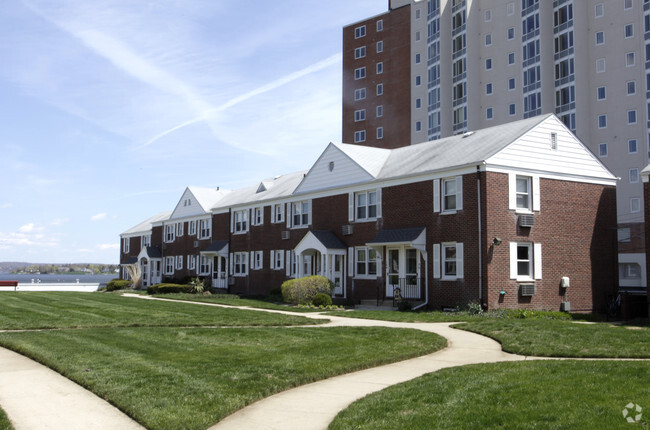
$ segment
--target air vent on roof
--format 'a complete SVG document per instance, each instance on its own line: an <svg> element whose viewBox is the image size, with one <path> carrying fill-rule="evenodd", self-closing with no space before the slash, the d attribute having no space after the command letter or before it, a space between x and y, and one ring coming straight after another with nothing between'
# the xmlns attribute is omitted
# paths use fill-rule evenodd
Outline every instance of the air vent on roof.
<svg viewBox="0 0 650 430"><path fill-rule="evenodd" d="M345 235L352 235L353 233L353 225L343 225L342 228L342 234Z"/></svg>
<svg viewBox="0 0 650 430"><path fill-rule="evenodd" d="M284 240L288 240L290 237L290 231L286 230L281 232L281 239Z"/></svg>
<svg viewBox="0 0 650 430"><path fill-rule="evenodd" d="M521 284L520 286L521 296L531 296L535 295L535 284Z"/></svg>
<svg viewBox="0 0 650 430"><path fill-rule="evenodd" d="M465 132L462 136L464 138L466 138L474 134L474 131L467 131L469 132Z"/></svg>
<svg viewBox="0 0 650 430"><path fill-rule="evenodd" d="M529 228L534 226L534 215L530 214L526 214L528 215L520 215L519 218L519 226L521 227L525 227Z"/></svg>

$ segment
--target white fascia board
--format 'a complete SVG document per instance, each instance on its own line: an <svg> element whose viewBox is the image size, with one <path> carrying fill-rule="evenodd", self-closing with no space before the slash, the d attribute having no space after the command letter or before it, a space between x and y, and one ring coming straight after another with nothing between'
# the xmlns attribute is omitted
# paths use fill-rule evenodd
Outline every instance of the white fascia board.
<svg viewBox="0 0 650 430"><path fill-rule="evenodd" d="M534 175L546 179L551 179L592 184L616 186L619 179L621 178L612 177L614 178L594 177L580 176L557 173L553 173L541 170L524 169L505 166L493 166L487 165L485 171L490 172L502 173L506 174L513 173L531 176Z"/></svg>

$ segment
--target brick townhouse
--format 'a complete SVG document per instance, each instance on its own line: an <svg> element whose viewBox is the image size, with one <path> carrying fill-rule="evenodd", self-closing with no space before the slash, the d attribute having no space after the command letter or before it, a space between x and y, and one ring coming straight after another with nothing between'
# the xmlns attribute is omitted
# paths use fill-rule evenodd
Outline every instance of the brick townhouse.
<svg viewBox="0 0 650 430"><path fill-rule="evenodd" d="M480 302L490 309L506 307L587 311L604 309L608 295L615 291L617 273L616 178L554 115L550 114L411 146L389 149L330 143L308 171L279 176L233 192L188 187L173 211L159 214L122 234L121 264L142 264L146 284L195 276L210 277L214 288L242 295L264 295L287 279L320 273L335 282L334 298L340 302L357 303L361 300L390 300L397 294L424 308L437 309Z"/></svg>

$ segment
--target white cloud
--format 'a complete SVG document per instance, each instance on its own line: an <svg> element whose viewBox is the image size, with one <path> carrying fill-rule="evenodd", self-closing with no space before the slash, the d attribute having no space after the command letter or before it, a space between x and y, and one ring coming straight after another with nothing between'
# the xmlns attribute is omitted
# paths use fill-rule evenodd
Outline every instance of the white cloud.
<svg viewBox="0 0 650 430"><path fill-rule="evenodd" d="M0 204L0 209L5 209L9 208L14 207L14 204L12 203L5 203L1 205Z"/></svg>
<svg viewBox="0 0 650 430"><path fill-rule="evenodd" d="M90 220L93 221L98 221L106 219L107 215L106 213L98 213L98 214L91 216Z"/></svg>
<svg viewBox="0 0 650 430"><path fill-rule="evenodd" d="M66 224L71 220L68 218L60 218L52 221L50 223L51 226L61 226Z"/></svg>
<svg viewBox="0 0 650 430"><path fill-rule="evenodd" d="M29 223L22 226L18 229L18 232L23 233L30 233L38 231L41 231L42 229L41 227L37 227L34 223Z"/></svg>
<svg viewBox="0 0 650 430"><path fill-rule="evenodd" d="M98 248L101 250L108 250L119 249L120 247L119 243L113 243L109 244L103 244L97 245L97 249Z"/></svg>

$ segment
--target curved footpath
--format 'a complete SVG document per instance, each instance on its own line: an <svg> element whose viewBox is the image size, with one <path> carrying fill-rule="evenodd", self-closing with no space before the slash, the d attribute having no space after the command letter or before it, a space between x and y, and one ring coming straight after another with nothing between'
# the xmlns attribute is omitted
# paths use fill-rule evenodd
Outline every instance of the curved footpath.
<svg viewBox="0 0 650 430"><path fill-rule="evenodd" d="M301 429L326 429L337 413L354 401L366 395L443 368L479 363L526 360L534 358L505 353L498 342L480 335L452 328L450 323L400 323L271 310L236 307L240 309L296 315L319 319L327 319L331 322L315 327L374 326L417 329L434 333L447 338L448 347L438 352L417 358L339 376L291 389L261 400L241 409L209 429ZM0 347L0 404L17 430L28 429L74 430L107 429L126 430L143 428L116 408L80 386L48 368L12 351ZM125 296L151 300L174 301L131 294ZM234 307L202 302L184 302L200 305L220 307Z"/></svg>

